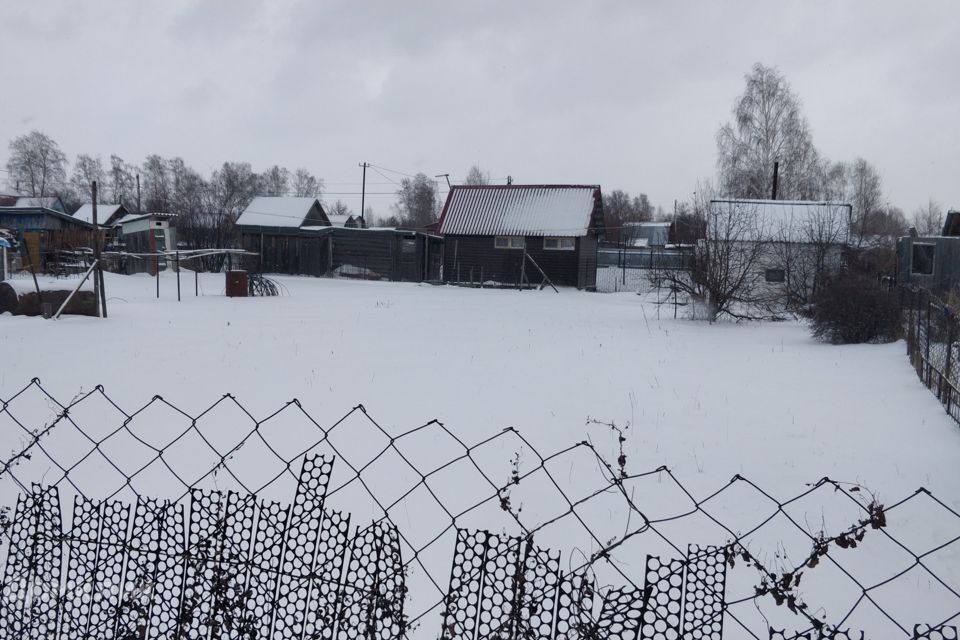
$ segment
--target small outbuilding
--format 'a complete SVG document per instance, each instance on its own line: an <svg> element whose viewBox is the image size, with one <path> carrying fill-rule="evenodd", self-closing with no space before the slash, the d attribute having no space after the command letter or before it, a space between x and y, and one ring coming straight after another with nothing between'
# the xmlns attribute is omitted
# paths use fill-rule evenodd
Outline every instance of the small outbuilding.
<svg viewBox="0 0 960 640"><path fill-rule="evenodd" d="M444 237L443 280L449 283L481 282L492 285L513 286L540 282L543 274L555 284L594 291L596 285L597 247L604 231L601 189L596 185L486 185L451 187L438 224L438 232Z"/></svg>
<svg viewBox="0 0 960 640"><path fill-rule="evenodd" d="M176 228L175 223L176 215L168 213L146 213L144 214L131 214L117 220L113 224L115 233L114 242L128 254L153 254L177 250ZM130 256L130 258L124 261L123 269L124 273L149 273L156 276L157 271L166 269L167 261L162 257L141 256L141 257Z"/></svg>
<svg viewBox="0 0 960 640"><path fill-rule="evenodd" d="M920 236L914 232L907 236L899 238L897 244L897 270L896 279L899 284L919 286L941 294L960 290L960 211L949 211L946 217L941 235L937 236Z"/></svg>

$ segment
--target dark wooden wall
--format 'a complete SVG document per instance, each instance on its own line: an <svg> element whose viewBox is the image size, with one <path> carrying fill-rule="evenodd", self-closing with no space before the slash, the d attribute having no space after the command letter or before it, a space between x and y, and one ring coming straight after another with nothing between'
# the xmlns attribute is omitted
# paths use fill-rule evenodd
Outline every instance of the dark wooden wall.
<svg viewBox="0 0 960 640"><path fill-rule="evenodd" d="M442 253L442 239L414 232L341 228L333 228L315 232L296 230L259 233L251 230L244 230L241 236L241 248L261 255L244 261L248 270L282 274L319 276L328 274L369 279L415 282L426 280L439 280L440 257Z"/></svg>
<svg viewBox="0 0 960 640"><path fill-rule="evenodd" d="M329 257L328 236L316 234L312 235L292 235L243 233L241 243L242 249L260 254L255 260L245 262L246 269L267 273L320 276L327 272Z"/></svg>
<svg viewBox="0 0 960 640"><path fill-rule="evenodd" d="M444 282L469 282L473 271L473 281L479 283L481 279L507 285L515 285L519 280L524 251L520 249L497 249L494 236L446 236L444 244ZM531 236L526 238L526 251L556 285L590 288L595 287L596 267L596 241L592 238L577 238L575 250L544 250L542 237ZM539 283L543 278L529 261L526 266L526 277L530 282Z"/></svg>

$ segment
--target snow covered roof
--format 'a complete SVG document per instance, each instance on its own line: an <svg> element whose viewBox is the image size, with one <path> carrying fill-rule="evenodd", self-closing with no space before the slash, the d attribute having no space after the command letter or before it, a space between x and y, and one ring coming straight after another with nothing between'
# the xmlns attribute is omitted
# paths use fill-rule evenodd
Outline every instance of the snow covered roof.
<svg viewBox="0 0 960 640"><path fill-rule="evenodd" d="M306 197L255 197L236 221L236 225L274 227L290 227L295 228L311 224L316 225L327 225L329 221L320 203L316 198ZM307 219L311 212L315 212L311 220Z"/></svg>
<svg viewBox="0 0 960 640"><path fill-rule="evenodd" d="M632 246L664 246L669 243L671 222L650 222L627 222L623 224L623 229L624 235L629 239Z"/></svg>
<svg viewBox="0 0 960 640"><path fill-rule="evenodd" d="M439 233L446 235L517 235L578 237L587 235L594 215L600 206L600 187L595 185L497 185L493 186L451 186L439 223Z"/></svg>
<svg viewBox="0 0 960 640"><path fill-rule="evenodd" d="M126 211L121 204L98 204L97 209L98 224L102 226L118 220L111 220L119 213L125 213ZM85 222L92 223L92 204L83 204L73 215L74 218Z"/></svg>
<svg viewBox="0 0 960 640"><path fill-rule="evenodd" d="M55 196L37 197L30 197L22 196L17 198L16 202L14 206L18 208L35 208L40 207L58 210L62 210L62 204L59 197Z"/></svg>
<svg viewBox="0 0 960 640"><path fill-rule="evenodd" d="M349 214L336 215L334 214L328 214L327 216L332 226L339 227L345 227L347 223L353 219L353 216Z"/></svg>
<svg viewBox="0 0 960 640"><path fill-rule="evenodd" d="M821 201L766 200L752 199L713 199L711 205L717 207L733 207L756 216L757 235L765 239L798 242L828 241L834 243L847 243L849 236L849 228L852 208L850 204Z"/></svg>

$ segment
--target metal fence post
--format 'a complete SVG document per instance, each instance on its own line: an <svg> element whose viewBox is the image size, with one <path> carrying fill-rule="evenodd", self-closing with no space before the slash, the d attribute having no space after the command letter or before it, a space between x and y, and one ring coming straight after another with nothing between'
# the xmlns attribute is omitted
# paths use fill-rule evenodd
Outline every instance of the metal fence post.
<svg viewBox="0 0 960 640"><path fill-rule="evenodd" d="M930 359L930 337L931 315L932 302L928 295L928 298L926 308L926 312L924 350L924 379L925 383L929 388L932 381Z"/></svg>
<svg viewBox="0 0 960 640"><path fill-rule="evenodd" d="M951 374L952 356L954 333L954 321L948 309L944 306L947 324L947 348L945 368L942 378L946 378L946 399L944 403L947 412L949 415L952 400L953 384L950 378ZM944 401L943 397L941 391L941 401Z"/></svg>

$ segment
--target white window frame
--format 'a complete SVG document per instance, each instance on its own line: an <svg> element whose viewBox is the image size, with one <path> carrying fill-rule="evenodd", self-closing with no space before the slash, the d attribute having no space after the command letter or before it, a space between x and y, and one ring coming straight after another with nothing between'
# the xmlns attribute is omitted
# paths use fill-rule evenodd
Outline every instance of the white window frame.
<svg viewBox="0 0 960 640"><path fill-rule="evenodd" d="M576 249L576 243L575 238L569 237L544 237L543 242L543 250L566 251L572 251Z"/></svg>
<svg viewBox="0 0 960 640"><path fill-rule="evenodd" d="M495 241L494 245L496 249L501 249L505 250L514 249L523 249L525 246L525 238L522 236L495 236Z"/></svg>

